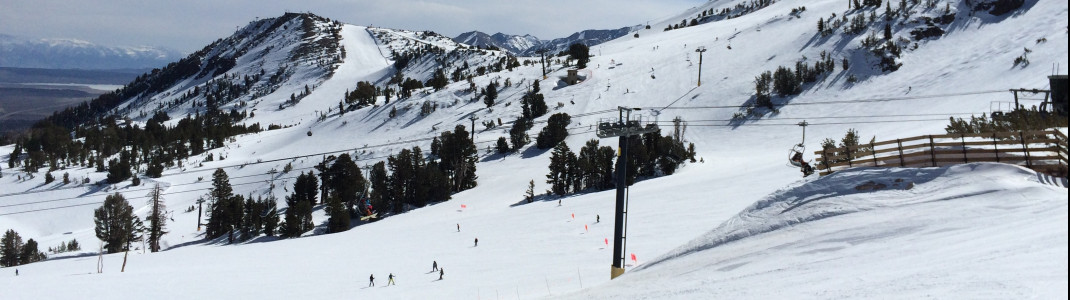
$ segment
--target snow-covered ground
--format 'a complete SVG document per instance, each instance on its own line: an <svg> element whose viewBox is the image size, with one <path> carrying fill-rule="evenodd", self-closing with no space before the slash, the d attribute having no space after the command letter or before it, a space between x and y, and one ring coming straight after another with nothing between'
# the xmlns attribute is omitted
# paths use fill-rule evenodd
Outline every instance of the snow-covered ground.
<svg viewBox="0 0 1070 300"><path fill-rule="evenodd" d="M742 1L713 1L628 36L592 48L585 82L572 86L559 85L560 65L540 84L551 111L574 115L568 145L575 150L596 136L589 129L601 118L616 117L616 106L635 106L660 111L659 122L679 116L690 122L686 135L704 162L687 164L674 175L640 181L630 190L628 252L636 254L638 265L613 282L609 277L614 192L591 193L520 204L529 179L536 182L535 192L544 191L550 152L529 148L507 156L484 153L478 166L479 187L454 195L452 200L358 226L347 232L277 241L263 236L241 245L204 243L196 230L197 212L183 212L208 190L212 170L225 168L237 194L284 198L296 175L319 162L323 152L346 151L357 155L359 165L370 165L405 147L429 148L429 138L458 125L469 126L468 116L510 122L519 114L521 93L542 73L537 65L475 77L477 86L508 79L515 85L502 89L494 107L473 101L463 80L435 93L416 92L413 97L318 120L317 116L337 104L346 90L393 72L380 44L366 28L348 25L342 30L346 61L297 106L275 110L299 85L289 85L262 99L253 121L297 126L235 137L225 148L209 150L218 159L206 163L202 155L142 186L111 186L43 184L43 172L30 180L5 167L0 182L0 229L16 229L24 239L33 238L45 249L76 237L84 250L19 268L20 277L7 267L0 275L0 299L94 298L334 298L367 297L380 299L481 298L813 298L931 297L944 298L1065 298L1067 289L1067 186L1017 167L989 164L933 169L866 169L801 180L798 170L788 167L785 154L802 136L796 122L809 120L806 145L815 150L822 138L840 139L849 127L877 140L942 133L948 117L988 112L993 101L1011 101L1010 88L1046 88L1051 64L1067 65L1067 4L1059 1L1026 1L1027 11L1001 18L963 16L943 38L919 42L918 50L904 51L901 70L886 75L865 70L862 56L852 56L852 70L838 69L794 98L776 114L734 128L726 121L752 96L754 75L806 57L812 62L823 49L837 58L851 54L865 35L821 37L816 32L816 19L844 13L842 1L786 0L741 17L665 32L661 29L706 9L730 7ZM122 192L143 216L149 184L161 182L174 219L165 238L167 251L149 254L131 252L125 273L119 273L122 254L104 255L104 274L97 274L92 212L108 193ZM476 140L481 151L508 132L477 124ZM101 180L106 176L91 169L67 168L73 179ZM698 46L705 46L702 87L696 87ZM1011 66L1024 47L1030 49L1028 67ZM440 105L434 114L419 116L419 106L426 101ZM880 191L859 191L855 188L870 181L887 185ZM444 281L430 271L433 260L446 270ZM845 100L885 100L828 105L821 102ZM384 287L388 273L396 274L398 286ZM270 175L292 161L295 172ZM12 147L0 146L0 161L6 161ZM807 6L798 17L788 15L792 7ZM369 274L376 276L376 288L366 288ZM935 14L945 6L931 11L918 7L916 14ZM846 83L848 74L857 74L861 82ZM322 210L316 210L316 221L326 221Z"/></svg>

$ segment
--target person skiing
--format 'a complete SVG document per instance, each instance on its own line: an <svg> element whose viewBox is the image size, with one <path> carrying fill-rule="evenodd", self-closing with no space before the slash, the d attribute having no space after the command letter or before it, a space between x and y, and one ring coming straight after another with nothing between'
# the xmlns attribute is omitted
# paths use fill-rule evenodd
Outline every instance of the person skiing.
<svg viewBox="0 0 1070 300"><path fill-rule="evenodd" d="M389 273L388 278L388 286L391 285L395 285L394 280L394 275L391 273Z"/></svg>
<svg viewBox="0 0 1070 300"><path fill-rule="evenodd" d="M374 285L374 274L371 274L370 279L369 277L370 282L369 283L369 287L375 286Z"/></svg>
<svg viewBox="0 0 1070 300"><path fill-rule="evenodd" d="M443 280L444 273L444 269L439 269L440 276L439 280Z"/></svg>
<svg viewBox="0 0 1070 300"><path fill-rule="evenodd" d="M597 215L596 213L596 223L599 223L600 221L600 215Z"/></svg>
<svg viewBox="0 0 1070 300"><path fill-rule="evenodd" d="M457 232L460 232L460 227L458 222L456 226L457 226Z"/></svg>
<svg viewBox="0 0 1070 300"><path fill-rule="evenodd" d="M433 261L433 270L431 271L437 271L438 269L437 261Z"/></svg>
<svg viewBox="0 0 1070 300"><path fill-rule="evenodd" d="M474 247L478 246L478 238L475 238L474 243Z"/></svg>

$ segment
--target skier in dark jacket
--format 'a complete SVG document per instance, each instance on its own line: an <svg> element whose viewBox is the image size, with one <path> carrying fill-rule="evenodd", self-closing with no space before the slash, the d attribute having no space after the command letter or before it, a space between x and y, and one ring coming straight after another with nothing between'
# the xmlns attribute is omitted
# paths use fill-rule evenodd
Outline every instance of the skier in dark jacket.
<svg viewBox="0 0 1070 300"><path fill-rule="evenodd" d="M440 276L439 280L442 280L444 275L444 269L439 268L441 269L439 269Z"/></svg>
<svg viewBox="0 0 1070 300"><path fill-rule="evenodd" d="M369 287L374 286L374 279L375 279L373 274L372 274L369 279L370 283L369 281Z"/></svg>
<svg viewBox="0 0 1070 300"><path fill-rule="evenodd" d="M474 247L477 246L478 246L478 238L475 238L474 243Z"/></svg>
<svg viewBox="0 0 1070 300"><path fill-rule="evenodd" d="M433 261L433 270L431 271L437 271L438 269L437 261Z"/></svg>
<svg viewBox="0 0 1070 300"><path fill-rule="evenodd" d="M394 277L392 273L391 272L388 276L388 285L395 285L394 281Z"/></svg>

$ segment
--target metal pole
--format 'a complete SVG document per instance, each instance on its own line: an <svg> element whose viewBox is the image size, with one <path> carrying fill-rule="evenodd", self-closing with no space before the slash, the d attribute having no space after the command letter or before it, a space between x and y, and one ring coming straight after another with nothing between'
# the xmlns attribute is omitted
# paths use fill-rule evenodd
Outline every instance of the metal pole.
<svg viewBox="0 0 1070 300"><path fill-rule="evenodd" d="M198 216L197 229L198 233L201 229L202 220L201 222L202 213L202 205L204 201L203 199L199 199L197 200L198 208Z"/></svg>
<svg viewBox="0 0 1070 300"><path fill-rule="evenodd" d="M700 56L699 68L698 75L698 80L697 85L701 87L701 80L702 60L702 54L707 50L704 46L696 49L695 52L698 52Z"/></svg>
<svg viewBox="0 0 1070 300"><path fill-rule="evenodd" d="M929 135L929 139L930 143L929 142L930 148L930 152L932 161L931 162L933 167L937 167L937 164L935 158L935 145L934 140L932 135Z"/></svg>
<svg viewBox="0 0 1070 300"><path fill-rule="evenodd" d="M619 143L620 155L617 161L617 176L616 199L614 230L614 243L613 258L611 274L611 279L616 277L623 273L625 259L623 245L624 209L625 191L627 184L626 174L628 166L628 135L623 135L619 137Z"/></svg>
<svg viewBox="0 0 1070 300"><path fill-rule="evenodd" d="M703 55L703 51L701 51L699 52L700 56L700 60L699 64L698 77L697 86L701 86L701 74L702 66L703 58L702 60Z"/></svg>

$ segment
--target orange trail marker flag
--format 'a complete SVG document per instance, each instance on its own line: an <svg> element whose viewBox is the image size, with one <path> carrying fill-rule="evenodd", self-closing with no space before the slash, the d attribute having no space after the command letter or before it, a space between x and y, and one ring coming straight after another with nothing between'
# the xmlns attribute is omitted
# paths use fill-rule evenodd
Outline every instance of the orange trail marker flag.
<svg viewBox="0 0 1070 300"><path fill-rule="evenodd" d="M464 204L461 204L461 208L463 209L468 207Z"/></svg>
<svg viewBox="0 0 1070 300"><path fill-rule="evenodd" d="M584 228L585 226L585 232L588 231L588 225L585 224Z"/></svg>
<svg viewBox="0 0 1070 300"><path fill-rule="evenodd" d="M605 238L604 241L607 246L608 246L608 238Z"/></svg>
<svg viewBox="0 0 1070 300"><path fill-rule="evenodd" d="M631 256L631 260L633 260L633 263L637 263L637 258L635 254L633 253L631 253L630 256Z"/></svg>

